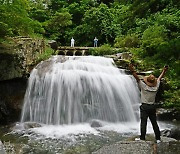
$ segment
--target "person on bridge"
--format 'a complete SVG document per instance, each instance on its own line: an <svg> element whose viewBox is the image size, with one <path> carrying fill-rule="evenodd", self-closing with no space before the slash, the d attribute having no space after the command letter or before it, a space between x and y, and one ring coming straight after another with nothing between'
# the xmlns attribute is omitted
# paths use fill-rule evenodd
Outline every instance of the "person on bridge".
<svg viewBox="0 0 180 154"><path fill-rule="evenodd" d="M141 103L142 103L140 107L140 120L141 118L140 127L140 131L141 133L140 138L136 138L135 140L145 140L146 131L147 123L147 119L149 118L153 127L154 132L155 134L156 142L159 143L160 143L160 132L159 127L157 123L156 114L155 99L157 92L159 88L161 78L163 77L168 69L168 65L164 67L162 72L158 78L155 78L155 76L151 74L149 76L145 76L143 80L140 80L140 79L136 73L136 72L133 65L131 64L130 63L129 68L130 70L137 81L141 92Z"/></svg>
<svg viewBox="0 0 180 154"><path fill-rule="evenodd" d="M75 41L73 37L71 39L71 47L75 47L74 46Z"/></svg>
<svg viewBox="0 0 180 154"><path fill-rule="evenodd" d="M95 36L94 41L94 47L97 47L97 44L98 40Z"/></svg>

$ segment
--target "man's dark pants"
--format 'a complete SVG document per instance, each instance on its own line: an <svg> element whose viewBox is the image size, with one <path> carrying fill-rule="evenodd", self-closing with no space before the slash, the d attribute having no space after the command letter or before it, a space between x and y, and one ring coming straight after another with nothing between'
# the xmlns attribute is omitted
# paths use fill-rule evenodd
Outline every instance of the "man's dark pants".
<svg viewBox="0 0 180 154"><path fill-rule="evenodd" d="M148 116L150 120L153 127L154 132L155 134L156 140L160 140L160 131L157 123L156 114L156 109L155 105L144 104L144 102L140 107L140 112L141 122L140 127L141 125L141 133L140 138L141 140L145 140L146 130L147 126L147 122Z"/></svg>

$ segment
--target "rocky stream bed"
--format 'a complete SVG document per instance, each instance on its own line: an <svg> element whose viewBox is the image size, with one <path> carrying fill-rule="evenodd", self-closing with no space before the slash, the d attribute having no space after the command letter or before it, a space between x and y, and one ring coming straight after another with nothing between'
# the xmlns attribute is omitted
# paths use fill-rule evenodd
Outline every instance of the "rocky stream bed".
<svg viewBox="0 0 180 154"><path fill-rule="evenodd" d="M146 137L146 141L135 141L135 138L138 137L139 132L138 123L134 124L112 124L102 123L101 127L97 125L96 121L96 127L91 123L80 124L68 126L69 125L59 126L50 126L34 123L23 123L25 124L17 123L11 125L0 127L0 136L1 140L0 145L0 153L3 154L92 154L156 154L177 154L180 150L180 145L179 138L175 139L170 137L164 137L166 136L170 136L171 130L178 127L169 123L160 122L160 125L163 130L162 133L161 143L157 144L154 137L152 129L150 123L148 129L148 133ZM177 135L178 136L180 132L176 131Z"/></svg>

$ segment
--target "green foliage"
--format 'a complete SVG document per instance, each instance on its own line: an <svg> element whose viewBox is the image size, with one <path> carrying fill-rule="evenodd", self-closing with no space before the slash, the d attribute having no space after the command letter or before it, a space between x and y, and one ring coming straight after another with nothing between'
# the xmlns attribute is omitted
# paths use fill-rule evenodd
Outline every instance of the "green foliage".
<svg viewBox="0 0 180 154"><path fill-rule="evenodd" d="M29 12L29 16L34 20L36 20L40 22L46 22L44 21L49 20L49 15L47 14L49 14L46 10L42 9L39 9L32 7L30 11Z"/></svg>
<svg viewBox="0 0 180 154"><path fill-rule="evenodd" d="M132 10L134 16L136 16L142 18L148 16L150 14L155 13L159 11L161 11L165 8L171 5L173 5L173 0L149 0L151 1L143 0L134 0L132 4L130 9Z"/></svg>
<svg viewBox="0 0 180 154"><path fill-rule="evenodd" d="M65 6L69 6L68 5L67 1L63 0L51 0L51 2L48 6L49 8L53 13L61 9L62 8L67 7Z"/></svg>
<svg viewBox="0 0 180 154"><path fill-rule="evenodd" d="M156 14L151 14L148 18L144 18L140 19L141 18L136 18L135 22L137 26L136 27L135 31L139 33L143 33L149 26L155 26L153 25L160 26L165 26L163 27L167 30L169 37L173 37L173 36L177 37L177 35L173 35L179 33L178 30L180 28L179 26L180 18L179 20L180 11L178 9L174 8L166 8L160 12L154 13ZM173 33L170 33L171 32Z"/></svg>
<svg viewBox="0 0 180 154"><path fill-rule="evenodd" d="M6 35L7 36L11 34L11 29L9 29L7 24L2 22L0 22L0 35L3 39Z"/></svg>
<svg viewBox="0 0 180 154"><path fill-rule="evenodd" d="M167 36L165 27L163 26L153 25L155 26L149 26L144 32L142 38L142 44L143 48L145 48L147 52L147 55L151 56L155 54L156 52L156 50L155 49L162 45L166 45Z"/></svg>
<svg viewBox="0 0 180 154"><path fill-rule="evenodd" d="M49 58L54 54L54 50L52 48L48 47L47 46L45 52L39 55L36 61L38 63L41 61L45 60Z"/></svg>
<svg viewBox="0 0 180 154"><path fill-rule="evenodd" d="M50 27L48 28L55 29L57 28L59 31L61 27L64 27L72 24L71 20L71 16L68 12L64 12L60 13L61 12L56 12L54 16L53 16L51 20L49 20L48 26Z"/></svg>
<svg viewBox="0 0 180 154"><path fill-rule="evenodd" d="M43 31L41 25L41 24L36 21L33 21L28 15L29 4L27 0L15 0L11 1L4 1L0 6L0 19L2 28L5 28L3 33L5 34L1 36L0 37L8 36L25 35L29 35L34 33L35 32L41 32ZM1 30L0 30L1 32L3 31Z"/></svg>
<svg viewBox="0 0 180 154"><path fill-rule="evenodd" d="M36 21L33 21L33 23L32 21L30 25L33 30L33 33L38 34L44 34L45 32L45 31L40 22Z"/></svg>
<svg viewBox="0 0 180 154"><path fill-rule="evenodd" d="M114 52L110 45L106 44L102 45L102 46L97 48L93 48L92 52L91 50L92 55L99 56L106 55L110 55L114 53Z"/></svg>
<svg viewBox="0 0 180 154"><path fill-rule="evenodd" d="M89 5L87 3L81 2L80 3L76 2L71 4L66 8L70 11L69 12L72 16L72 21L75 27L76 26L80 24L81 24L82 19L84 14L85 14L86 10L90 9L89 8Z"/></svg>
<svg viewBox="0 0 180 154"><path fill-rule="evenodd" d="M124 47L133 48L137 48L139 46L140 42L137 36L135 35L128 35L124 37L119 37L115 39L115 43L114 46L120 48Z"/></svg>
<svg viewBox="0 0 180 154"><path fill-rule="evenodd" d="M63 32L63 27L64 27L68 26L72 24L71 17L71 15L67 12L56 12L54 16L44 24L46 28L46 31L48 31L47 37L48 36L53 39L56 39L61 36L61 32Z"/></svg>
<svg viewBox="0 0 180 154"><path fill-rule="evenodd" d="M173 60L175 62L177 58L177 61L180 57L179 50L180 52L180 38L176 38L178 39L173 39L168 42L166 40L165 44L161 44L161 45L157 47L157 52L155 56L157 59L161 57L161 60L168 64L169 62L170 64Z"/></svg>
<svg viewBox="0 0 180 154"><path fill-rule="evenodd" d="M171 89L165 91L164 94L165 103L163 105L164 107L169 108L174 108L180 112L180 96L179 98L180 94L180 85L179 81L175 80L177 81L171 82L173 81L169 82L169 84L171 88Z"/></svg>
<svg viewBox="0 0 180 154"><path fill-rule="evenodd" d="M103 4L101 4L96 8L94 8L94 7L86 11L82 20L83 26L83 27L82 31L75 31L77 30L81 30L80 28L76 28L74 32L76 34L80 33L81 34L83 30L83 35L84 35L88 38L87 40L91 41L91 43L95 36L97 37L99 41L98 42L99 44L103 44L109 42L113 42L113 41L115 37L116 33L120 33L117 31L121 31L118 29L117 30L117 25L114 20L115 16L113 13L114 10L109 9L107 5ZM77 39L82 39L78 42L82 42L84 41L81 37ZM77 27L82 27L81 25Z"/></svg>
<svg viewBox="0 0 180 154"><path fill-rule="evenodd" d="M145 52L144 49L140 48L131 48L130 51L134 56L138 57L143 58L144 52Z"/></svg>

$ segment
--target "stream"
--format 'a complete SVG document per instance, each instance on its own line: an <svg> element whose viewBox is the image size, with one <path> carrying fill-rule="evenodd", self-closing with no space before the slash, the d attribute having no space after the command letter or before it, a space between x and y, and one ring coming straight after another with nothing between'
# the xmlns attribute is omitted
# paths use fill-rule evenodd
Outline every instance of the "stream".
<svg viewBox="0 0 180 154"><path fill-rule="evenodd" d="M130 138L137 137L139 134L139 122L133 123L109 123L101 121L97 121L101 124L101 127L91 127L91 123L86 123L67 125L49 125L33 123L28 122L24 123L17 123L13 125L9 126L5 126L0 128L0 137L5 147L7 154L50 154L89 154L97 150L105 145L109 145L115 143L119 141L127 140ZM160 129L162 130L166 129L170 129L178 125L171 123L163 122L159 122ZM150 122L148 122L148 129L147 134L152 134L153 132Z"/></svg>
<svg viewBox="0 0 180 154"><path fill-rule="evenodd" d="M131 75L127 75L123 69L118 69L115 65L113 59L104 57L84 56L73 56L69 57L59 56L52 56L51 58L38 64L32 71L29 78L23 105L21 117L20 121L8 126L0 127L0 139L3 143L7 154L89 154L97 150L105 145L109 145L121 141L136 138L139 134L139 110L140 94L135 80ZM159 122L160 130L175 128L175 124L168 122ZM148 122L147 134L154 134L150 122Z"/></svg>

